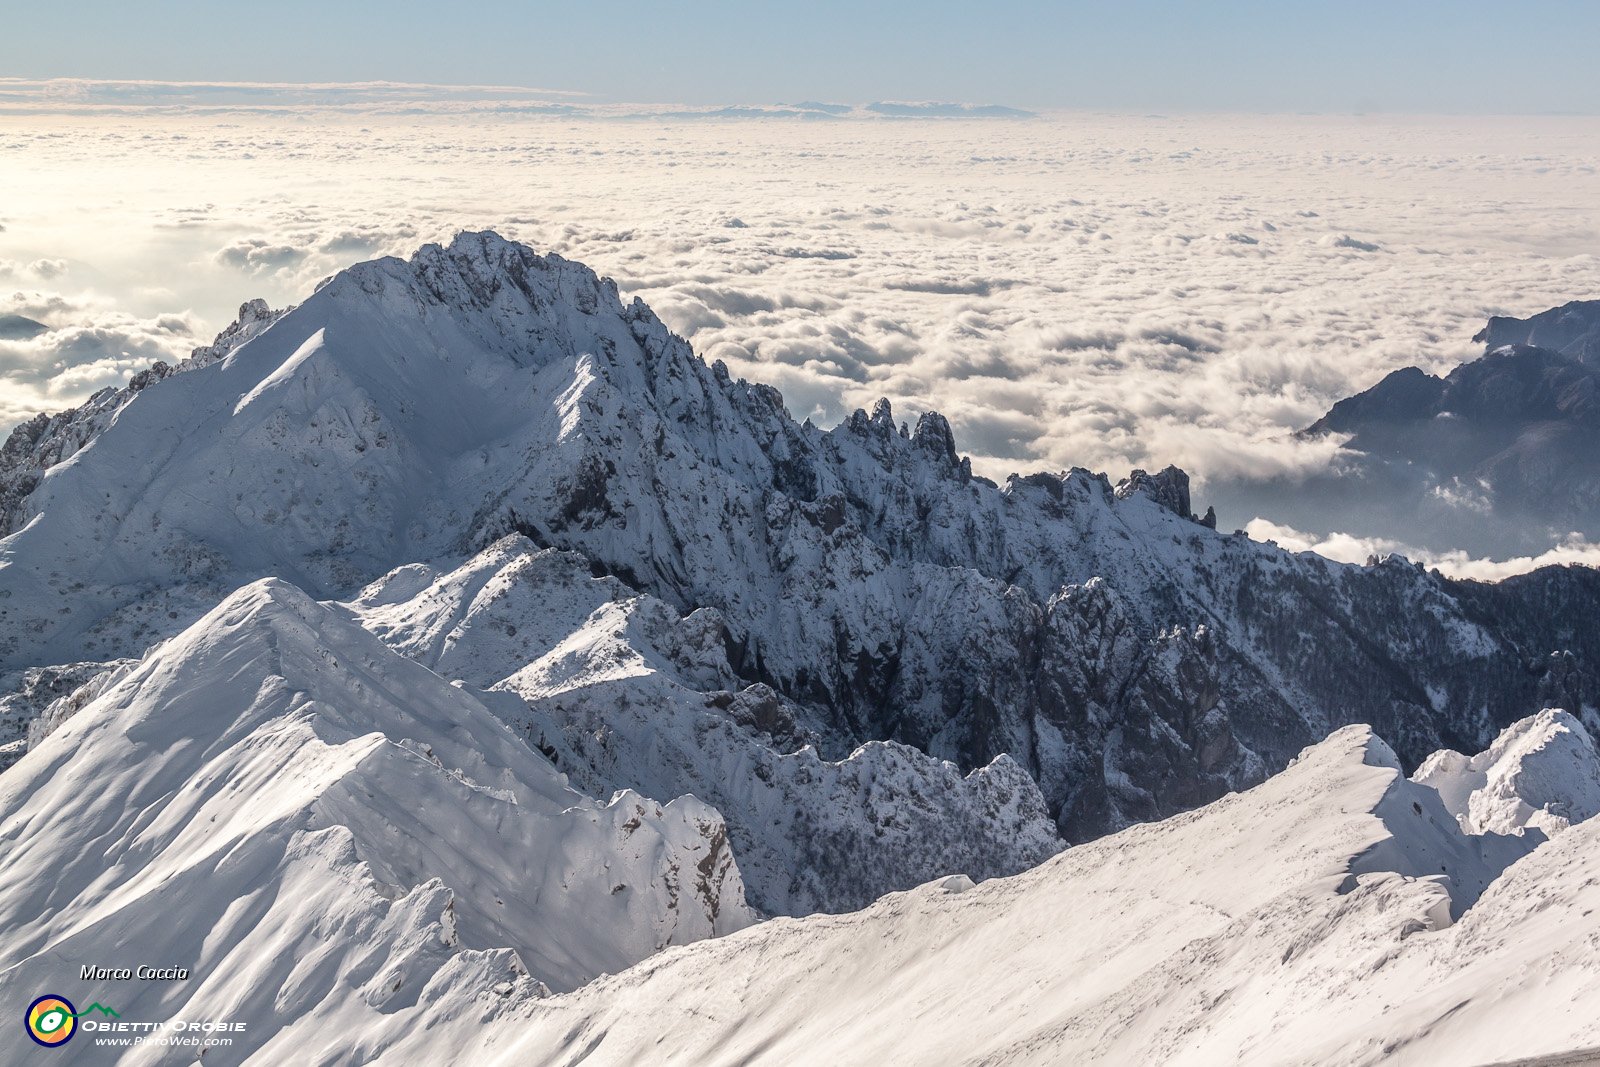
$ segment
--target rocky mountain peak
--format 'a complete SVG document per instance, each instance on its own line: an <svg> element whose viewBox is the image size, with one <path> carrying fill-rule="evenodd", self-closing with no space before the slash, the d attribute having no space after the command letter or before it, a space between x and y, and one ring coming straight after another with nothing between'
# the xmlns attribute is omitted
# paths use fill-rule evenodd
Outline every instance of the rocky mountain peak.
<svg viewBox="0 0 1600 1067"><path fill-rule="evenodd" d="M513 318L550 311L555 304L590 316L602 312L621 317L625 310L614 282L602 278L587 267L554 254L539 254L528 246L508 240L492 231L458 233L448 244L429 243L420 247L410 259L387 257L355 265L331 277L322 288L341 295L356 289L373 296L397 291L409 293L424 305L442 306L460 313L475 309Z"/></svg>
<svg viewBox="0 0 1600 1067"><path fill-rule="evenodd" d="M18 341L31 339L50 330L47 325L25 316L14 314L0 314L0 340Z"/></svg>
<svg viewBox="0 0 1600 1067"><path fill-rule="evenodd" d="M1190 483L1187 473L1175 466L1170 465L1155 474L1151 474L1142 469L1134 469L1129 476L1118 483L1115 492L1118 499L1127 499L1141 493L1167 510L1183 518L1190 519L1196 518L1191 510ZM1212 525L1216 521L1212 512Z"/></svg>
<svg viewBox="0 0 1600 1067"><path fill-rule="evenodd" d="M911 437L914 444L951 465L960 465L962 461L958 456L953 432L947 419L938 412L930 411L920 416Z"/></svg>

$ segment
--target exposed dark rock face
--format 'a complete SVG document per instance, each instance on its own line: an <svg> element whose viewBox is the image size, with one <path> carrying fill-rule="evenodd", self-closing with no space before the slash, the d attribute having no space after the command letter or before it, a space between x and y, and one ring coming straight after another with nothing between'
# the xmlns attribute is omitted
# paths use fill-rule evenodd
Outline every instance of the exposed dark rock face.
<svg viewBox="0 0 1600 1067"><path fill-rule="evenodd" d="M1170 465L1153 476L1142 469L1134 469L1129 476L1117 485L1116 494L1119 499L1126 499L1139 492L1143 492L1157 504L1183 518L1196 518L1191 511L1189 476L1179 468ZM1215 525L1213 513L1211 526Z"/></svg>

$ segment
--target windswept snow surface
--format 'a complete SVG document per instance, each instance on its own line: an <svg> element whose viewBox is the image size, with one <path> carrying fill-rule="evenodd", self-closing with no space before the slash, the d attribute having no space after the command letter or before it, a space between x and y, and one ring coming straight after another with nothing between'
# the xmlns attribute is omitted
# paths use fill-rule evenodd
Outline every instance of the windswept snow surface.
<svg viewBox="0 0 1600 1067"><path fill-rule="evenodd" d="M381 645L339 610L318 604L280 580L245 586L66 720L0 779L0 1000L24 1003L44 988L87 1002L111 999L126 1019L236 1019L251 1025L228 1055L266 1063L359 1061L366 1032L379 1024L424 1029L437 1011L491 1016L507 997L570 989L670 946L736 930L752 921L720 815L688 796L664 805L627 791L600 805L579 792L471 696ZM81 963L108 967L183 966L193 975L185 982L79 982ZM31 1062L26 1049L7 1041L0 1062Z"/></svg>
<svg viewBox="0 0 1600 1067"><path fill-rule="evenodd" d="M998 1063L1329 1064L1389 1062L1471 1064L1600 1044L1600 821L1579 826L1517 863L1479 895L1505 864L1524 854L1536 838L1468 837L1430 789L1407 781L1387 747L1363 727L1342 729L1267 783L1193 812L1070 849L1032 872L979 884L949 878L885 898L858 914L771 921L739 934L667 953L563 997L528 1005L512 1023L485 1029L448 1054L474 1064ZM454 1033L409 1035L391 1048L391 1063L419 1062L444 1053Z"/></svg>
<svg viewBox="0 0 1600 1067"><path fill-rule="evenodd" d="M50 811L5 794L5 834L53 866L7 865L7 957L0 984L8 997L58 979L61 960L99 951L110 965L161 952L194 954L205 969L196 983L134 990L118 1002L125 1018L201 1011L249 1022L249 1040L231 1051L229 1062L383 1064L1101 1063L1258 1064L1483 1063L1600 1043L1600 819L1576 825L1548 844L1536 829L1517 836L1466 835L1433 789L1406 780L1390 750L1362 726L1343 729L1261 786L1193 812L1073 848L1022 875L977 884L957 875L885 897L862 912L768 921L736 933L656 953L630 969L552 997L535 980L559 953L617 953L603 938L635 929L640 916L613 914L586 893L585 870L543 868L519 901L491 855L466 860L467 844L485 842L468 792L501 813L525 805L562 844L543 853L578 858L577 833L617 869L640 831L658 841L660 816L630 838L591 803L551 814L554 776L513 776L495 762L510 740L420 668L407 674L426 717L404 745L356 732L312 690L289 697L287 679L270 675L250 707L280 709L268 723L248 713L184 741L149 715L149 697L171 695L185 723L217 706L228 679L254 676L253 655L283 655L288 677L319 675L367 711L401 689L335 641L305 642L300 626L333 613L272 582L231 597L202 632L187 632L67 723L18 766L19 780L97 770L111 781L110 795L55 789ZM543 956L480 947L485 939L517 936L516 920L483 917L489 896L510 915L544 913ZM434 879L407 887L392 882L423 848L449 849L463 892ZM160 769L206 757L190 786L145 806L121 798L163 792ZM449 843L431 825L379 823L407 806L428 817L451 811ZM115 1059L85 1046L84 1062L187 1063L154 1047ZM61 843L57 818L92 828L91 848ZM180 681L207 664L213 698L197 700ZM452 774L427 756L488 755ZM79 766L83 753L104 753L131 770ZM554 904L540 904L559 881L577 881ZM241 796L266 777L278 785L269 795ZM277 619L261 633L248 623L263 614ZM30 1062L7 1045L0 1062ZM129 761L134 745L161 749Z"/></svg>

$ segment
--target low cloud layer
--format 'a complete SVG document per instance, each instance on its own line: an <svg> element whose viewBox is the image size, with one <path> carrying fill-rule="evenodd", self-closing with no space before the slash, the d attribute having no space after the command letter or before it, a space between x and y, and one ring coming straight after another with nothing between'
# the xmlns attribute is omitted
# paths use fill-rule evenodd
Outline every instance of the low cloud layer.
<svg viewBox="0 0 1600 1067"><path fill-rule="evenodd" d="M1384 538L1363 537L1341 532L1324 535L1308 533L1258 517L1244 528L1254 540L1271 541L1292 552L1313 552L1336 561L1359 564L1394 555L1439 571L1449 577L1487 581L1496 581L1545 566L1564 565L1600 566L1600 546L1576 534L1568 534L1548 550L1537 554L1500 559L1476 558L1461 550L1439 552Z"/></svg>
<svg viewBox="0 0 1600 1067"><path fill-rule="evenodd" d="M87 295L75 299L56 293L20 291L0 295L0 321L31 324L27 330L10 329L0 339L0 427L6 429L37 412L58 410L73 405L102 388L122 386L131 375L157 361L177 362L202 342L198 320L192 313L162 313L147 317L134 316Z"/></svg>
<svg viewBox="0 0 1600 1067"><path fill-rule="evenodd" d="M1600 124L1593 119L1176 118L1060 114L1022 122L954 118L899 122L688 121L664 112L645 122L481 113L461 122L444 101L403 116L274 110L192 114L131 106L114 116L21 116L0 132L15 174L0 216L0 292L20 295L1 308L55 327L0 368L0 422L75 401L125 361L202 342L249 296L287 304L348 263L486 226L591 265L652 305L705 356L782 389L794 415L827 424L886 395L903 419L933 407L947 413L978 471L1182 465L1194 475L1201 504L1208 482L1295 478L1327 467L1333 443L1296 441L1288 434L1401 365L1441 372L1477 352L1469 340L1490 313L1524 314L1600 292ZM126 339L67 343L63 330L114 329L109 313L125 315ZM152 325L173 314L190 324L195 338ZM1272 512L1266 498L1222 524Z"/></svg>

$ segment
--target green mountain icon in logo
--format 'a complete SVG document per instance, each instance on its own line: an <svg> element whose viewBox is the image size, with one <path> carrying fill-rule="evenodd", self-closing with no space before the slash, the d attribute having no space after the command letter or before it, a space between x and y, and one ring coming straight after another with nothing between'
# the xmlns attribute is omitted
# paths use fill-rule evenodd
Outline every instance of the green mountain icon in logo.
<svg viewBox="0 0 1600 1067"><path fill-rule="evenodd" d="M115 1010L95 1002L82 1012L72 1013L72 1018L81 1018L97 1011L109 1017L116 1018L120 1018L120 1014Z"/></svg>

